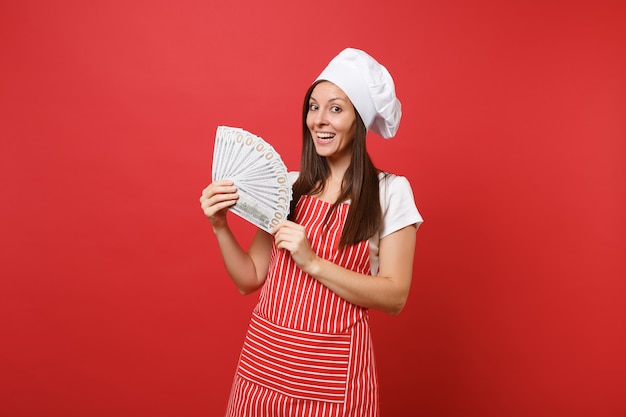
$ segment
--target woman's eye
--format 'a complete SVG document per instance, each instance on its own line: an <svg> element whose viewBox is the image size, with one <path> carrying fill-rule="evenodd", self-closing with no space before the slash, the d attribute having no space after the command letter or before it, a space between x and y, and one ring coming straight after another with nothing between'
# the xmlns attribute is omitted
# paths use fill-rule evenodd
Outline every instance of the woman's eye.
<svg viewBox="0 0 626 417"><path fill-rule="evenodd" d="M309 106L309 110L316 110L318 109L318 105L314 104L310 104Z"/></svg>
<svg viewBox="0 0 626 417"><path fill-rule="evenodd" d="M341 110L342 109L338 106L332 106L331 109L332 112L340 112Z"/></svg>

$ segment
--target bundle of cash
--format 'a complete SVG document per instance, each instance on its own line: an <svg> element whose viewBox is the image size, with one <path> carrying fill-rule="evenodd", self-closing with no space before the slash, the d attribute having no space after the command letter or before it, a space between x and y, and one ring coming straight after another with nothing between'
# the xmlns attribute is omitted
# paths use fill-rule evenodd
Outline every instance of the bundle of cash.
<svg viewBox="0 0 626 417"><path fill-rule="evenodd" d="M287 173L287 169L280 156L273 147L260 137L239 128L220 125L217 129L213 156L212 177L213 181L224 179L233 181L238 190L239 198L234 206L229 209L239 216L267 232L287 218L292 198L292 189Z"/></svg>

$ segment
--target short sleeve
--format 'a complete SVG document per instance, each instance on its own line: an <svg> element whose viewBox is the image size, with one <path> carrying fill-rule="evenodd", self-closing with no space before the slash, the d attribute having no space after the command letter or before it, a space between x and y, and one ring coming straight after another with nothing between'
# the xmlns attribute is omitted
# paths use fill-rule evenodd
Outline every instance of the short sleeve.
<svg viewBox="0 0 626 417"><path fill-rule="evenodd" d="M408 180L404 177L391 174L387 174L381 179L380 186L380 195L383 218L383 225L378 238L382 238L409 225L415 225L417 229L423 221L423 219L416 206L411 186Z"/></svg>
<svg viewBox="0 0 626 417"><path fill-rule="evenodd" d="M293 185L298 178L299 176L299 171L289 171L287 174L290 184L293 188Z"/></svg>

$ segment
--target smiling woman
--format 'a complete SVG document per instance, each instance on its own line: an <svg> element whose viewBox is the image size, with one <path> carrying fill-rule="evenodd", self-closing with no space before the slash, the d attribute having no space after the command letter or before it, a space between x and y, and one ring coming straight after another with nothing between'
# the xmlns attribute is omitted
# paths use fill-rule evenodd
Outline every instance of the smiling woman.
<svg viewBox="0 0 626 417"><path fill-rule="evenodd" d="M483 417L626 416L626 256L626 71L624 1L456 1L398 0L385 7L375 0L314 2L278 1L67 1L21 0L0 3L0 173L0 416L117 417L223 416L256 295L242 298L223 267L217 242L197 204L198 192L210 176L214 126L244 126L271 140L298 181L303 200L293 219L315 200L312 187L323 184L334 190L313 146L300 165L303 115L305 93L328 61L348 44L364 48L391 71L403 109L401 127L393 140L385 141L369 126L367 149L376 167L407 177L411 188L399 177L345 177L343 184L366 194L375 188L388 225L398 190L412 190L427 223L417 232L412 288L399 316L368 310L376 357L381 414L386 417ZM273 297L290 327L325 322L329 309L302 310L309 298L289 298ZM312 279L281 275L273 282L330 303L338 300ZM383 277L388 256L395 233L382 232L380 245L368 238L371 275ZM358 153L359 130L369 125L367 106L337 75L324 77L347 94L364 124L357 123L352 151ZM249 242L256 229L229 213L229 227L241 242ZM332 238L333 224L358 203L351 194L336 209L325 229ZM398 311L403 297L392 296L389 303L365 300L390 312ZM351 166L357 174L367 162L355 157ZM365 218L356 217L353 229L364 233ZM302 334L279 328L283 340ZM340 334L333 340L340 348L347 340Z"/></svg>
<svg viewBox="0 0 626 417"><path fill-rule="evenodd" d="M350 162L351 153L349 148L355 135L357 120L354 108L346 94L338 87L330 82L318 81L314 86L309 98L309 108L306 119L306 123L314 142L317 154L331 159L337 164L343 164L347 167Z"/></svg>
<svg viewBox="0 0 626 417"><path fill-rule="evenodd" d="M237 202L239 196L231 180L213 182L202 192L201 206L211 222L229 274L241 292L246 294L262 288L244 343L228 404L227 416L260 415L319 416L341 415L365 417L379 415L378 381L370 332L368 309L375 309L397 315L406 303L411 282L416 229L423 221L414 203L411 188L407 179L375 169L366 149L367 128L386 138L393 136L398 127L401 112L391 77L384 67L363 51L349 48L339 54L306 92L303 107L303 148L300 173L294 173L293 198L289 219L272 229L270 234L260 229L249 248L245 251L236 240L226 221L227 209ZM387 94L376 96L374 90L382 90ZM391 110L384 114L379 109Z"/></svg>

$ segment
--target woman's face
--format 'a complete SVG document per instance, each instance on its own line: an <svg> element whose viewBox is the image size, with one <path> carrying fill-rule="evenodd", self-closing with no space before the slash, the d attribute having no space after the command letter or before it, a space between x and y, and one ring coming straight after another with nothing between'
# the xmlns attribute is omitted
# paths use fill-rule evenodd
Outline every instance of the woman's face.
<svg viewBox="0 0 626 417"><path fill-rule="evenodd" d="M353 105L345 93L334 84L325 81L316 85L310 97L306 123L312 137L318 154L332 160L339 160L344 158L351 159L351 144L354 139L356 128L356 115Z"/></svg>

